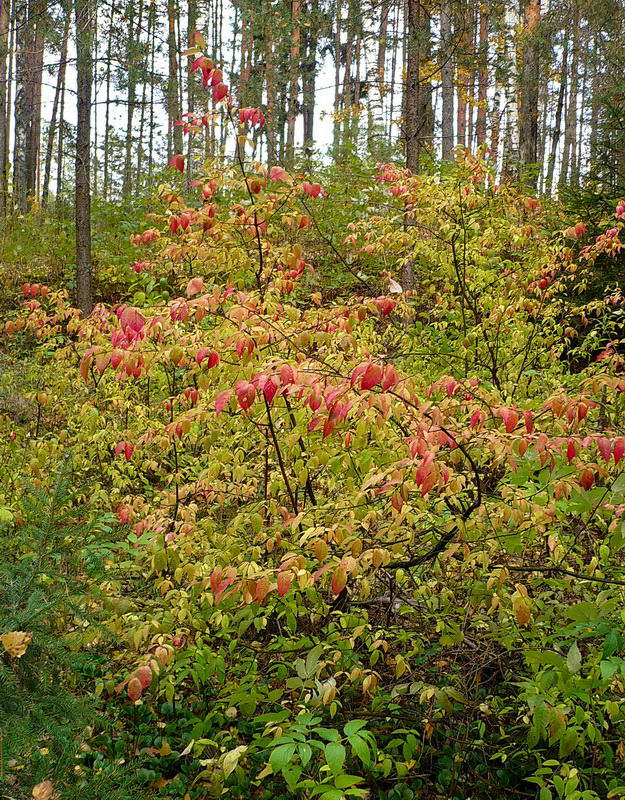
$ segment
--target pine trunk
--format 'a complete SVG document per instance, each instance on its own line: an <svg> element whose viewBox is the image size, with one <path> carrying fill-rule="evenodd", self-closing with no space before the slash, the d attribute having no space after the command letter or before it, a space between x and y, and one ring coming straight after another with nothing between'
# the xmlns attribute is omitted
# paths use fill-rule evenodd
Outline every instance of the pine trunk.
<svg viewBox="0 0 625 800"><path fill-rule="evenodd" d="M487 94L489 74L488 69L488 33L489 23L488 12L486 4L482 3L479 7L479 67L478 90L478 103L476 125L476 143L479 148L486 143L486 126L488 102Z"/></svg>
<svg viewBox="0 0 625 800"><path fill-rule="evenodd" d="M9 30L10 18L10 10L6 2L0 0L0 217L6 216L8 208L8 148L10 135L9 126L8 101L8 80L10 53L10 34Z"/></svg>
<svg viewBox="0 0 625 800"><path fill-rule="evenodd" d="M168 71L167 94L167 107L169 131L168 140L168 160L174 155L182 153L183 146L181 126L173 126L180 117L180 111L178 77L178 53L176 29L177 10L175 0L167 0L168 38Z"/></svg>
<svg viewBox="0 0 625 800"><path fill-rule="evenodd" d="M537 177L538 127L539 79L539 44L541 13L540 0L529 0L525 13L525 22L522 41L522 66L519 84L520 101L519 106L519 166L524 182L535 190Z"/></svg>
<svg viewBox="0 0 625 800"><path fill-rule="evenodd" d="M287 116L286 158L289 164L293 164L295 148L295 130L298 111L298 100L300 65L300 45L301 33L300 22L301 0L291 0L291 42L289 66L290 77L289 82L289 92Z"/></svg>
<svg viewBox="0 0 625 800"><path fill-rule="evenodd" d="M547 170L545 182L545 191L547 195L551 194L558 147L562 131L562 123L564 104L568 75L568 56L569 44L568 39L565 39L563 47L560 80L555 114L554 125L551 141L551 147L547 165Z"/></svg>
<svg viewBox="0 0 625 800"><path fill-rule="evenodd" d="M441 100L442 104L441 117L441 157L444 162L450 162L453 158L454 136L454 124L453 120L454 108L453 61L451 0L442 0L441 5Z"/></svg>
<svg viewBox="0 0 625 800"><path fill-rule="evenodd" d="M420 117L421 106L420 85L420 74L421 52L420 46L421 10L420 0L406 0L406 41L407 45L406 56L406 83L404 97L405 135L405 150L406 166L414 173L418 172L420 155L420 137L423 121Z"/></svg>
<svg viewBox="0 0 625 800"><path fill-rule="evenodd" d="M93 71L93 61L92 57L94 10L91 0L75 0L76 31L77 116L75 174L76 270L77 304L84 316L91 312L93 304L91 246L91 201L90 178L91 138L91 118Z"/></svg>
<svg viewBox="0 0 625 800"><path fill-rule="evenodd" d="M51 118L46 149L43 184L42 189L42 205L45 209L48 204L53 150L58 126L57 119L62 87L64 86L66 70L68 45L71 16L71 4L65 8L65 17L59 65Z"/></svg>

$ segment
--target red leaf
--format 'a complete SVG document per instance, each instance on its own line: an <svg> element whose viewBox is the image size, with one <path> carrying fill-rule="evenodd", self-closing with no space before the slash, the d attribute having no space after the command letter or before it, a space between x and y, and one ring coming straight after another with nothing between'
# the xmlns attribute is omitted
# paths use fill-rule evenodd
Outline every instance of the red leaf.
<svg viewBox="0 0 625 800"><path fill-rule="evenodd" d="M361 388L364 390L368 390L378 385L382 379L383 371L382 367L378 364L371 363L367 367L363 375L361 383Z"/></svg>
<svg viewBox="0 0 625 800"><path fill-rule="evenodd" d="M594 483L595 479L594 473L589 469L585 469L582 473L580 477L580 483L586 492L591 488Z"/></svg>
<svg viewBox="0 0 625 800"><path fill-rule="evenodd" d="M391 389L397 384L398 380L398 376L396 371L394 365L388 364L384 372L384 376L382 381L381 388L385 391Z"/></svg>
<svg viewBox="0 0 625 800"><path fill-rule="evenodd" d="M534 427L533 416L531 411L523 411L523 414L526 428L526 432L530 435L533 431Z"/></svg>
<svg viewBox="0 0 625 800"><path fill-rule="evenodd" d="M570 438L567 443L567 458L569 465L576 454L576 447L574 441Z"/></svg>
<svg viewBox="0 0 625 800"><path fill-rule="evenodd" d="M146 666L141 666L136 671L136 677L139 681L143 690L151 684L153 677L152 671L150 667Z"/></svg>
<svg viewBox="0 0 625 800"><path fill-rule="evenodd" d="M209 353L209 349L205 347L201 347L197 352L195 358L196 362L201 366L202 362L205 360Z"/></svg>
<svg viewBox="0 0 625 800"><path fill-rule="evenodd" d="M609 439L604 437L600 437L597 441L597 445L600 453L607 464L610 460L612 449L612 445Z"/></svg>
<svg viewBox="0 0 625 800"><path fill-rule="evenodd" d="M142 330L145 324L145 318L136 308L130 307L125 307L117 313L122 330L130 329L137 333Z"/></svg>
<svg viewBox="0 0 625 800"><path fill-rule="evenodd" d="M505 429L507 433L511 433L515 429L519 419L517 412L515 410L507 408L502 408L500 413L505 425Z"/></svg>
<svg viewBox="0 0 625 800"><path fill-rule="evenodd" d="M169 167L178 169L183 174L185 167L185 161L186 157L181 154L177 154L173 156L168 165Z"/></svg>
<svg viewBox="0 0 625 800"><path fill-rule="evenodd" d="M210 583L212 591L215 592L217 589L222 579L223 571L217 567L212 573L210 577Z"/></svg>
<svg viewBox="0 0 625 800"><path fill-rule="evenodd" d="M264 381L262 385L262 390L266 399L268 403L271 403L277 391L278 387L277 379L273 376L268 376Z"/></svg>
<svg viewBox="0 0 625 800"><path fill-rule="evenodd" d="M272 166L269 171L269 176L272 181L284 181L288 176L286 170L279 166Z"/></svg>
<svg viewBox="0 0 625 800"><path fill-rule="evenodd" d="M286 571L280 571L277 576L277 590L280 597L284 596L290 589L292 583L293 577L293 573Z"/></svg>
<svg viewBox="0 0 625 800"><path fill-rule="evenodd" d="M252 383L243 380L238 382L235 386L235 391L237 396L237 400L240 406L244 410L248 410L254 402L256 394L256 389Z"/></svg>
<svg viewBox="0 0 625 800"><path fill-rule="evenodd" d="M342 592L346 585L347 581L347 576L344 568L339 566L334 571L331 583L331 588L333 595L338 596Z"/></svg>
<svg viewBox="0 0 625 800"><path fill-rule="evenodd" d="M130 700L134 701L138 700L142 693L143 688L139 678L133 676L128 683L127 688L127 694Z"/></svg>
<svg viewBox="0 0 625 800"><path fill-rule="evenodd" d="M228 93L228 88L222 81L214 86L213 91L213 98L214 102L218 102L226 97Z"/></svg>
<svg viewBox="0 0 625 800"><path fill-rule="evenodd" d="M227 405L229 401L232 394L232 390L226 390L218 393L215 403L215 409L217 416L221 413Z"/></svg>
<svg viewBox="0 0 625 800"><path fill-rule="evenodd" d="M200 277L195 277L190 280L188 284L186 290L186 294L188 298L203 291L205 287L204 280Z"/></svg>

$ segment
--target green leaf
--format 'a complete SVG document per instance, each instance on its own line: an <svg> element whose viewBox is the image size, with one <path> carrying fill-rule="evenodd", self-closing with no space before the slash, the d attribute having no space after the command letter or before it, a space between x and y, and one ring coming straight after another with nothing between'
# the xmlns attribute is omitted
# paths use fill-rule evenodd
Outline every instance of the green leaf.
<svg viewBox="0 0 625 800"><path fill-rule="evenodd" d="M328 765L335 776L341 772L346 756L346 752L344 746L338 742L329 742L325 748L325 758Z"/></svg>
<svg viewBox="0 0 625 800"><path fill-rule="evenodd" d="M323 649L323 645L317 645L309 652L306 658L305 665L306 677L310 677L314 676L319 659Z"/></svg>
<svg viewBox="0 0 625 800"><path fill-rule="evenodd" d="M607 635L604 641L602 649L602 658L608 658L622 648L622 639L618 631L612 628Z"/></svg>
<svg viewBox="0 0 625 800"><path fill-rule="evenodd" d="M570 620L580 622L587 622L596 619L600 614L598 607L595 603L584 601L567 608L566 615Z"/></svg>
<svg viewBox="0 0 625 800"><path fill-rule="evenodd" d="M296 749L296 745L293 743L281 745L274 749L271 753L269 760L274 772L281 771L290 764Z"/></svg>
<svg viewBox="0 0 625 800"><path fill-rule="evenodd" d="M311 746L306 743L302 743L297 746L297 750L302 766L306 766L309 762L312 756L312 750Z"/></svg>
<svg viewBox="0 0 625 800"><path fill-rule="evenodd" d="M344 800L344 794L338 789L333 788L328 790L321 795L320 794L319 800Z"/></svg>
<svg viewBox="0 0 625 800"><path fill-rule="evenodd" d="M296 765L296 766L285 767L282 771L283 778L284 778L291 792L295 790L298 781L302 773L302 768Z"/></svg>
<svg viewBox="0 0 625 800"><path fill-rule="evenodd" d="M365 720L353 720L344 725L344 733L348 738L363 728L367 724Z"/></svg>
<svg viewBox="0 0 625 800"><path fill-rule="evenodd" d="M576 748L578 741L578 733L573 729L567 729L562 735L560 739L559 750L559 756L561 759L566 757Z"/></svg>
<svg viewBox="0 0 625 800"><path fill-rule="evenodd" d="M580 670L582 662L582 658L581 653L578 647L577 642L574 642L569 651L566 660L569 671L574 674Z"/></svg>
<svg viewBox="0 0 625 800"><path fill-rule="evenodd" d="M550 651L528 650L524 654L528 664L539 666L548 665L550 666L561 667L563 663L563 657L557 653Z"/></svg>
<svg viewBox="0 0 625 800"><path fill-rule="evenodd" d="M329 729L321 727L317 727L313 729L313 732L319 735L319 736L327 741L334 742L338 741L340 738L339 732L335 729Z"/></svg>
<svg viewBox="0 0 625 800"><path fill-rule="evenodd" d="M341 789L348 788L362 782L364 779L361 777L353 775L343 774L345 775L339 775L335 780L335 786Z"/></svg>
<svg viewBox="0 0 625 800"><path fill-rule="evenodd" d="M370 765L371 761L371 752L368 744L364 739L357 735L355 735L350 737L349 742L353 752L361 761L366 766Z"/></svg>
<svg viewBox="0 0 625 800"><path fill-rule="evenodd" d="M611 679L616 672L619 668L619 663L616 661L612 661L602 660L600 663L600 668L601 674L603 679Z"/></svg>

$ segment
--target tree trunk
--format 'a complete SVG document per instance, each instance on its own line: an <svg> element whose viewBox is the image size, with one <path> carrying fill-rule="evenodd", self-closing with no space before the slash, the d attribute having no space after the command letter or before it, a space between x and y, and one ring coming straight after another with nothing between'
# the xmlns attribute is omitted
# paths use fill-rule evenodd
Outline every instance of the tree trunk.
<svg viewBox="0 0 625 800"><path fill-rule="evenodd" d="M311 23L306 33L306 53L302 71L302 95L303 99L302 106L304 129L304 154L306 158L311 158L314 146L315 93L317 61L318 26L316 20L317 4L316 0L311 7L312 18Z"/></svg>
<svg viewBox="0 0 625 800"><path fill-rule="evenodd" d="M336 0L336 11L334 37L334 79L335 83L334 102L333 143L333 152L335 160L338 155L340 147L340 134L341 130L339 114L342 102L342 96L340 75L341 61L341 21L342 5L341 0Z"/></svg>
<svg viewBox="0 0 625 800"><path fill-rule="evenodd" d="M456 81L457 105L457 118L456 122L457 134L457 144L462 147L467 145L466 137L467 121L467 102L469 79L469 73L466 63L471 44L470 35L469 10L466 0L463 0L459 10L458 18L460 51L457 58Z"/></svg>
<svg viewBox="0 0 625 800"><path fill-rule="evenodd" d="M576 152L574 161L572 166L571 181L574 186L579 186L582 167L583 146L585 121L587 102L588 66L588 42L584 48L584 65L581 86L579 122L576 118Z"/></svg>
<svg viewBox="0 0 625 800"><path fill-rule="evenodd" d="M388 141L389 147L393 142L393 128L395 105L395 83L397 64L399 30L400 8L400 3L395 6L395 13L393 23L393 45L391 61L391 77L389 97L388 126Z"/></svg>
<svg viewBox="0 0 625 800"><path fill-rule="evenodd" d="M43 184L42 189L42 207L46 208L48 204L52 158L55 139L58 125L57 121L57 117L62 87L64 86L67 61L68 42L71 18L71 4L68 3L65 9L65 17L59 65L51 118L46 149Z"/></svg>
<svg viewBox="0 0 625 800"><path fill-rule="evenodd" d="M66 84L64 80L61 86L59 122L58 129L59 133L58 137L57 160L56 192L55 205L58 209L62 197L63 181L64 148L65 136L64 118L65 102L65 96Z"/></svg>
<svg viewBox="0 0 625 800"><path fill-rule="evenodd" d="M41 136L41 107L45 32L47 21L45 0L35 0L29 9L32 40L30 49L27 54L28 64L27 68L28 78L27 95L28 109L26 151L25 156L27 208L32 208L38 197L38 179Z"/></svg>
<svg viewBox="0 0 625 800"><path fill-rule="evenodd" d="M145 47L142 47L141 69L143 78L142 80L141 107L137 151L137 182L143 181L144 138L146 112L148 105L148 86L151 95L150 104L153 102L153 79L150 67L150 52L152 37L152 33L155 22L155 13L156 9L154 3L150 3L148 13L146 39ZM193 75L189 77L193 80Z"/></svg>
<svg viewBox="0 0 625 800"><path fill-rule="evenodd" d="M420 146L420 137L423 121L420 117L421 104L420 89L420 75L421 53L420 45L421 21L421 7L420 0L406 0L406 41L407 45L406 56L406 83L404 97L405 134L405 155L407 168L416 173L419 168Z"/></svg>
<svg viewBox="0 0 625 800"><path fill-rule="evenodd" d="M467 133L466 138L468 150L472 151L474 142L474 117L477 65L476 63L478 59L476 38L477 32L477 4L469 9L468 20L469 18L469 38L471 57L471 64L467 72Z"/></svg>
<svg viewBox="0 0 625 800"><path fill-rule="evenodd" d="M595 36L593 50L593 66L591 97L591 106L589 138L589 157L591 174L593 173L596 165L598 150L599 119L601 102L600 95L602 71L600 67L600 57L597 53L598 49L598 37Z"/></svg>
<svg viewBox="0 0 625 800"><path fill-rule="evenodd" d="M454 133L454 124L453 120L454 106L452 26L451 0L442 0L441 5L441 95L442 106L441 117L441 138L442 144L441 157L444 162L449 162L453 160Z"/></svg>
<svg viewBox="0 0 625 800"><path fill-rule="evenodd" d="M15 85L13 175L13 190L16 207L20 213L26 213L28 206L28 194L27 153L29 138L29 122L30 118L29 99L30 82L28 68L28 55L34 44L33 23L30 17L28 2L16 2L15 24L16 30Z"/></svg>
<svg viewBox="0 0 625 800"><path fill-rule="evenodd" d="M110 175L110 115L111 93L111 73L112 43L114 27L115 13L115 0L111 4L107 45L106 64L106 89L105 112L104 150L103 177L103 197L105 201L109 199L110 186L111 182Z"/></svg>
<svg viewBox="0 0 625 800"><path fill-rule="evenodd" d="M181 126L174 126L174 122L180 118L180 111L178 81L178 53L176 31L176 5L175 0L167 0L168 36L168 71L167 94L167 108L169 129L168 144L168 160L175 154L181 154L183 147Z"/></svg>
<svg viewBox="0 0 625 800"><path fill-rule="evenodd" d="M580 40L579 22L579 10L577 6L573 24L572 57L567 109L566 114L564 140L559 184L562 188L566 184L569 177L569 168L575 155L578 79Z"/></svg>
<svg viewBox="0 0 625 800"><path fill-rule="evenodd" d="M342 86L341 100L344 113L343 120L341 142L344 151L348 150L351 144L350 139L351 128L349 124L349 116L352 109L353 98L352 62L354 47L354 17L353 0L348 0L347 7L347 18L346 22L347 34L345 49L345 59Z"/></svg>
<svg viewBox="0 0 625 800"><path fill-rule="evenodd" d="M291 0L291 43L289 65L290 74L287 119L286 156L289 164L293 164L295 147L295 129L298 112L298 99L300 64L300 43L301 35L300 22L301 0Z"/></svg>
<svg viewBox="0 0 625 800"><path fill-rule="evenodd" d="M273 27L274 21L272 16L267 15L264 43L265 43L266 84L267 100L267 120L265 129L267 141L267 149L268 159L271 164L275 164L277 157L276 135L277 131L276 108L276 78L274 58L273 31Z"/></svg>
<svg viewBox="0 0 625 800"><path fill-rule="evenodd" d="M241 26L241 61L239 74L238 98L240 106L246 106L249 104L248 99L252 57L253 33L251 23L248 12L242 9Z"/></svg>
<svg viewBox="0 0 625 800"><path fill-rule="evenodd" d="M374 53L375 33L372 37L374 41L370 43L365 40L365 57L367 61L368 119L367 124L367 139L368 151L372 156L377 151L384 129L383 97L384 89L386 42L390 4L389 0L383 0L380 6L380 16L377 33L377 54Z"/></svg>
<svg viewBox="0 0 625 800"><path fill-rule="evenodd" d="M505 7L505 18L504 25L507 68L505 82L505 97L506 119L502 158L502 177L505 180L518 178L519 141L518 108L516 54L516 32L518 17L516 6L508 3Z"/></svg>
<svg viewBox="0 0 625 800"><path fill-rule="evenodd" d="M562 65L560 68L560 87L558 90L558 98L553 128L553 132L551 136L551 149L547 163L547 175L545 179L545 193L550 195L553 185L553 174L556 163L556 157L558 153L558 146L562 132L562 113L564 109L564 100L566 93L566 86L568 78L569 44L568 38L565 38L562 50Z"/></svg>
<svg viewBox="0 0 625 800"><path fill-rule="evenodd" d="M136 32L135 28L135 0L129 0L128 12L126 57L127 77L127 108L123 174L122 179L122 197L129 198L132 182L133 122L136 99L136 86L137 76L136 72L137 40L141 25L141 2L139 8L139 17Z"/></svg>
<svg viewBox="0 0 625 800"><path fill-rule="evenodd" d="M522 41L522 66L519 84L520 101L519 106L519 165L523 181L532 189L536 189L537 172L536 168L538 144L539 61L539 44L541 13L540 0L529 0L525 12L525 23Z"/></svg>
<svg viewBox="0 0 625 800"><path fill-rule="evenodd" d="M90 180L92 86L93 82L93 61L92 56L94 9L91 0L76 0L75 5L76 27L77 116L75 175L76 270L77 303L83 315L87 315L91 312L93 304L91 246L91 203Z"/></svg>
<svg viewBox="0 0 625 800"><path fill-rule="evenodd" d="M10 52L10 35L9 31L10 15L10 10L5 0L0 0L0 217L6 216L8 208L8 151L9 137L8 88L9 83L8 78L8 63L11 57Z"/></svg>
<svg viewBox="0 0 625 800"><path fill-rule="evenodd" d="M154 94L154 90L156 79L155 71L156 49L157 25L157 12L154 2L150 7L150 15L152 19L152 26L151 35L149 43L150 55L150 94L149 117L148 154L148 179L151 184L154 164L154 117L155 113Z"/></svg>
<svg viewBox="0 0 625 800"><path fill-rule="evenodd" d="M478 104L476 124L476 143L479 148L486 143L486 125L488 101L487 94L489 73L488 72L488 37L489 19L486 3L481 3L479 7L479 67L478 90Z"/></svg>

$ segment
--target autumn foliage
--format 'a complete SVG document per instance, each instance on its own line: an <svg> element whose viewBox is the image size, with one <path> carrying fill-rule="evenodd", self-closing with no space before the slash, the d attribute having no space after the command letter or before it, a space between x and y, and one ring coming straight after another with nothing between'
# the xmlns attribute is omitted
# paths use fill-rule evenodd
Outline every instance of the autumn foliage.
<svg viewBox="0 0 625 800"><path fill-rule="evenodd" d="M625 753L621 558L625 496L623 329L625 301L618 285L590 301L582 295L596 260L621 257L622 203L594 236L583 221L556 227L557 212L511 185L496 186L484 160L460 152L453 177L415 176L393 164L379 164L371 179L370 200L330 243L319 223L332 209L332 189L306 175L250 160L248 134L265 120L260 109L237 108L222 75L197 44L187 55L214 102L228 104L235 139L233 168L195 167L190 181L184 155L173 156L171 184L160 188L160 208L132 238L138 257L128 268L126 301L100 304L83 320L62 289L25 283L22 309L4 324L9 347L35 348L39 383L47 398L25 470L43 487L56 461L70 451L76 476L92 506L114 511L122 543L101 591L112 609L104 624L117 642L93 688L109 709L129 702L149 711L156 732L165 716L170 734L163 756L148 749L132 756L150 764L170 759L169 773L151 765L151 788L180 777L180 797L231 796L398 797L401 784L418 797L502 797L508 788L528 797L621 797L616 766ZM328 297L322 280L329 263L343 273L350 292ZM187 116L182 121L185 135L201 135L203 121Z"/></svg>

